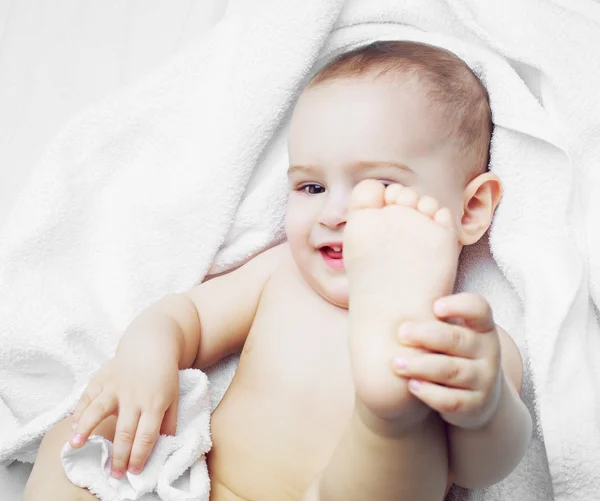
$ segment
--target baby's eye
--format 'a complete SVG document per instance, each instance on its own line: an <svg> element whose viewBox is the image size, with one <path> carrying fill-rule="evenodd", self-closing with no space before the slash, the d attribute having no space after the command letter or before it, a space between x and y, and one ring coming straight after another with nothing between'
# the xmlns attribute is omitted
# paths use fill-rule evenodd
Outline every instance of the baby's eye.
<svg viewBox="0 0 600 501"><path fill-rule="evenodd" d="M322 193L325 191L325 188L318 184L313 183L309 184L306 184L300 187L300 190L308 194L314 195Z"/></svg>

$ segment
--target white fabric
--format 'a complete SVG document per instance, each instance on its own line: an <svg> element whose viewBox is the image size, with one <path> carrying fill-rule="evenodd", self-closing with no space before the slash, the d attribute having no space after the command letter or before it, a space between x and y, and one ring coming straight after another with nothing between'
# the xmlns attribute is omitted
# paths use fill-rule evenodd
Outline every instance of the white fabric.
<svg viewBox="0 0 600 501"><path fill-rule="evenodd" d="M111 355L121 332L136 313L165 293L187 289L202 279L212 264L215 271L231 268L282 236L286 165L285 132L292 103L310 74L337 54L378 39L412 39L445 46L462 57L481 75L489 90L496 127L492 146L492 168L502 179L506 191L491 233L490 245L497 267L482 243L467 252L460 285L488 296L498 320L516 339L527 361L524 397L535 415L536 437L523 464L501 484L479 492L453 491L453 499L521 499L592 500L600 487L600 379L593 356L600 352L600 329L597 316L599 277L599 239L592 216L598 209L598 173L592 169L600 162L600 98L596 92L600 66L600 31L596 4L579 2L576 10L546 0L506 0L501 3L461 0L292 0L232 4L224 19L205 40L137 86L101 104L71 125L47 155L6 226L0 246L0 335L1 351L0 459L31 459L42 434L69 410L92 373Z"/></svg>
<svg viewBox="0 0 600 501"><path fill-rule="evenodd" d="M73 115L99 99L135 81L196 40L220 19L226 10L227 0L204 0L200 2L151 0L141 2L62 0L50 3L45 0L0 1L0 232L18 195L48 144ZM24 486L32 467L31 463L14 462L9 466L0 465L0 497L2 501L21 501Z"/></svg>
<svg viewBox="0 0 600 501"><path fill-rule="evenodd" d="M44 0L1 0L0 8L0 180L0 230L4 224L20 190L24 187L31 172L56 134L72 116L92 103L131 83L188 46L217 22L226 10L227 0L206 0L191 2L187 0L144 0L140 2L116 0L62 0L51 2Z"/></svg>

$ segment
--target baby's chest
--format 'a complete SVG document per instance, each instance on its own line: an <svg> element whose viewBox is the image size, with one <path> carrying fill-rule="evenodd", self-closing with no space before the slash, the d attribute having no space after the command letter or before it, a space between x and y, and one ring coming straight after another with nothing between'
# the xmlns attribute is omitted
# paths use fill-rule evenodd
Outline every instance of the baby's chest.
<svg viewBox="0 0 600 501"><path fill-rule="evenodd" d="M346 312L327 308L290 283L284 288L270 288L265 290L241 357L236 375L222 402L213 415L212 432L215 447L211 453L209 469L235 492L247 492L246 499L288 499L282 493L302 492L326 465L348 422L354 405L354 390L350 370Z"/></svg>
<svg viewBox="0 0 600 501"><path fill-rule="evenodd" d="M307 389L312 389L319 401L328 395L337 394L336 398L329 397L330 401L340 398L352 398L354 392L350 370L347 311L334 306L292 280L286 280L265 290L249 336L243 350L240 365L244 365L262 379L261 383L278 386L291 394L296 391L306 399Z"/></svg>

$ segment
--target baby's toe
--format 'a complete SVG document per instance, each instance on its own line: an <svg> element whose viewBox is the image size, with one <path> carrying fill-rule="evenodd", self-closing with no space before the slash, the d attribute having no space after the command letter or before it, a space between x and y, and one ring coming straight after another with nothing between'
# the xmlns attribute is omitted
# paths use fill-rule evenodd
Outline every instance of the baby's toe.
<svg viewBox="0 0 600 501"><path fill-rule="evenodd" d="M381 182L374 180L364 180L357 185L353 190L350 199L350 210L356 210L372 208L381 208L384 203L384 197L385 187Z"/></svg>
<svg viewBox="0 0 600 501"><path fill-rule="evenodd" d="M390 185L385 189L385 201L386 205L395 204L398 196L404 188L402 184L394 183Z"/></svg>
<svg viewBox="0 0 600 501"><path fill-rule="evenodd" d="M419 195L412 189L407 187L403 187L400 191L396 198L395 203L399 205L412 208L416 208L419 201Z"/></svg>
<svg viewBox="0 0 600 501"><path fill-rule="evenodd" d="M430 196L424 195L426 196L421 197L418 203L417 208L421 213L429 217L433 217L439 209L439 205L438 201L434 198Z"/></svg>
<svg viewBox="0 0 600 501"><path fill-rule="evenodd" d="M436 212L433 218L437 223L449 229L454 227L453 219L451 211L447 207L443 207Z"/></svg>

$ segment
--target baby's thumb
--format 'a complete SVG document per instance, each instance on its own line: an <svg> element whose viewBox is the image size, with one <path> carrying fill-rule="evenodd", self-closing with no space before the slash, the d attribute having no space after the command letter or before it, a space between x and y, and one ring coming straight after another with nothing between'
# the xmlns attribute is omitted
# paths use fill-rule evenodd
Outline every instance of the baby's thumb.
<svg viewBox="0 0 600 501"><path fill-rule="evenodd" d="M174 436L176 435L177 427L178 400L175 400L167 410L165 413L162 423L160 431L161 435L169 435Z"/></svg>

